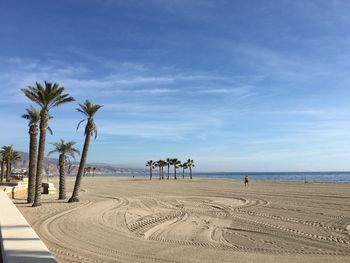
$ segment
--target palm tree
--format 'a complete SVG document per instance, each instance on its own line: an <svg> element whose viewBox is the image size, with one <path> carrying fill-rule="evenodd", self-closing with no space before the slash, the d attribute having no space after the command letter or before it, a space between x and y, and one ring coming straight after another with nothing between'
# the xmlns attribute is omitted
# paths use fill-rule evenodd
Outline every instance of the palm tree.
<svg viewBox="0 0 350 263"><path fill-rule="evenodd" d="M30 86L22 91L29 99L37 104L41 107L40 114L40 131L38 153L37 159L35 195L34 200L33 207L40 206L41 204L41 193L42 175L44 167L44 159L46 139L46 134L48 127L49 117L50 119L49 111L54 107L56 107L66 103L74 101L74 98L69 96L69 94L64 94L64 87L61 87L56 83L53 84L45 81L45 88L39 83L37 82L35 87Z"/></svg>
<svg viewBox="0 0 350 263"><path fill-rule="evenodd" d="M164 166L168 165L167 164L167 162L163 160L160 160L161 164L161 178L163 181L164 177Z"/></svg>
<svg viewBox="0 0 350 263"><path fill-rule="evenodd" d="M8 146L3 146L0 152L2 157L2 158L6 164L6 182L9 182L10 180L10 176L12 168L12 165L21 160L21 158L20 154L16 151L14 150L12 145Z"/></svg>
<svg viewBox="0 0 350 263"><path fill-rule="evenodd" d="M164 160L160 160L158 161L157 161L155 166L159 167L159 177L160 181L162 179L164 179L163 172L163 168L165 164L165 161Z"/></svg>
<svg viewBox="0 0 350 263"><path fill-rule="evenodd" d="M4 171L5 167L5 160L1 153L0 154L1 169L1 173L0 182L3 182Z"/></svg>
<svg viewBox="0 0 350 263"><path fill-rule="evenodd" d="M172 163L172 159L168 158L164 161L166 161L167 169L167 180L169 180L169 172L170 166Z"/></svg>
<svg viewBox="0 0 350 263"><path fill-rule="evenodd" d="M49 156L54 153L59 153L59 199L63 201L66 197L65 182L65 171L66 161L68 157L72 157L75 161L75 154L80 154L79 149L78 151L75 147L74 149L75 142L71 141L66 143L65 141L61 139L60 141L56 143L52 143L53 147L54 145L54 150L50 151L47 156Z"/></svg>
<svg viewBox="0 0 350 263"><path fill-rule="evenodd" d="M170 164L174 165L174 179L177 180L176 171L177 168L179 168L179 166L181 163L177 158L173 158L175 159L172 159L172 163Z"/></svg>
<svg viewBox="0 0 350 263"><path fill-rule="evenodd" d="M21 160L21 158L20 154L16 151L12 150L9 157L9 161L10 165L9 171L11 174L12 169L12 165Z"/></svg>
<svg viewBox="0 0 350 263"><path fill-rule="evenodd" d="M9 182L11 169L11 157L13 153L13 146L11 145L9 146L3 146L1 150L1 154L4 161L6 165L6 182Z"/></svg>
<svg viewBox="0 0 350 263"><path fill-rule="evenodd" d="M151 181L152 179L152 171L154 167L154 163L153 160L150 160L146 162L146 167L149 167L150 179Z"/></svg>
<svg viewBox="0 0 350 263"><path fill-rule="evenodd" d="M96 167L94 167L92 168L93 174L92 176L94 177L95 173Z"/></svg>
<svg viewBox="0 0 350 263"><path fill-rule="evenodd" d="M186 162L188 167L190 171L190 179L192 179L192 167L195 167L194 162L193 160L189 159L188 158L187 162Z"/></svg>
<svg viewBox="0 0 350 263"><path fill-rule="evenodd" d="M80 162L78 171L72 195L68 202L79 202L78 196L81 184L81 181L86 161L90 142L91 136L95 136L95 140L97 136L97 129L96 125L94 121L94 116L98 110L103 106L98 104L93 104L87 100L83 104L79 104L79 106L76 110L82 113L86 118L79 122L77 128L77 130L82 122L87 121L85 128L85 140L83 149Z"/></svg>
<svg viewBox="0 0 350 263"><path fill-rule="evenodd" d="M72 162L71 163L70 159L68 159L67 166L67 174L70 175L72 171L73 167Z"/></svg>
<svg viewBox="0 0 350 263"><path fill-rule="evenodd" d="M155 167L159 167L158 168L159 179L161 179L161 163L160 165L159 161L156 161L154 164Z"/></svg>
<svg viewBox="0 0 350 263"><path fill-rule="evenodd" d="M22 115L21 117L27 120L28 120L29 132L30 137L29 148L29 167L28 180L29 178L28 185L28 190L27 203L33 203L34 199L35 186L35 182L37 155L37 146L38 128L38 124L40 121L40 111L36 110L32 105L29 109L26 109L27 113Z"/></svg>
<svg viewBox="0 0 350 263"><path fill-rule="evenodd" d="M184 178L184 172L186 168L187 170L188 166L186 161L185 163L184 163L180 165L178 165L182 168L183 180Z"/></svg>

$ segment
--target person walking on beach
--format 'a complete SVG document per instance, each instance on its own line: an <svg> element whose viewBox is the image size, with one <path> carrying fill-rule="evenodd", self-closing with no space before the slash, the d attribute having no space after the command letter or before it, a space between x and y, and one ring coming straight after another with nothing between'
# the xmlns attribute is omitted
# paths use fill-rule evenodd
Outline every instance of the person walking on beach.
<svg viewBox="0 0 350 263"><path fill-rule="evenodd" d="M248 176L245 176L244 181L244 185L247 186L249 182L248 180Z"/></svg>

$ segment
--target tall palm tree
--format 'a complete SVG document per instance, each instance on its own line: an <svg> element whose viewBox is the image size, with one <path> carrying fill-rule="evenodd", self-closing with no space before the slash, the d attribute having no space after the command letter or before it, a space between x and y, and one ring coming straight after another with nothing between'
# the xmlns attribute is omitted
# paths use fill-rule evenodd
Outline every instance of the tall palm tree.
<svg viewBox="0 0 350 263"><path fill-rule="evenodd" d="M187 162L186 162L188 167L190 171L190 179L192 179L192 167L195 167L194 162L193 160L189 159L188 158Z"/></svg>
<svg viewBox="0 0 350 263"><path fill-rule="evenodd" d="M25 89L22 89L22 92L32 101L40 106L40 131L38 152L36 172L35 193L33 207L40 206L41 204L41 193L42 175L44 167L44 160L46 139L46 135L48 127L49 117L50 119L49 111L54 107L56 107L66 103L74 101L74 98L69 96L69 94L64 94L64 87L61 87L56 83L53 84L45 81L44 87L39 83L37 82L35 88L34 86L30 86Z"/></svg>
<svg viewBox="0 0 350 263"><path fill-rule="evenodd" d="M183 180L185 176L184 172L185 174L185 169L189 168L188 167L187 162L182 163L184 164L178 165L182 168L182 172L183 178Z"/></svg>
<svg viewBox="0 0 350 263"><path fill-rule="evenodd" d="M27 203L33 203L34 201L35 185L36 168L37 156L38 124L40 121L40 111L36 110L32 105L29 109L25 109L27 113L22 115L21 117L27 120L28 120L29 132L30 139L29 146L29 159L28 186L28 190Z"/></svg>
<svg viewBox="0 0 350 263"><path fill-rule="evenodd" d="M85 140L83 149L80 162L78 171L72 195L68 202L79 202L78 196L81 184L81 181L87 157L91 136L95 136L95 140L97 136L97 129L96 125L94 121L94 116L98 110L102 107L102 105L96 104L91 103L90 101L86 100L83 104L79 104L79 106L76 110L82 113L86 118L79 122L77 128L77 130L82 122L87 121L84 134L85 136Z"/></svg>
<svg viewBox="0 0 350 263"><path fill-rule="evenodd" d="M66 143L62 138L60 141L56 143L52 143L53 147L54 145L54 150L50 151L47 156L49 156L54 153L58 153L59 155L59 199L63 201L66 197L65 176L65 171L66 161L68 157L72 157L75 161L75 154L80 154L79 149L78 151L75 147L74 149L75 142L71 141Z"/></svg>
<svg viewBox="0 0 350 263"><path fill-rule="evenodd" d="M164 161L166 161L167 167L167 180L169 180L169 174L170 166L172 163L172 159L168 158Z"/></svg>
<svg viewBox="0 0 350 263"><path fill-rule="evenodd" d="M179 165L181 164L181 161L176 158L175 158L173 159L172 160L172 164L174 167L174 179L177 180L176 171L178 167L179 169Z"/></svg>
<svg viewBox="0 0 350 263"><path fill-rule="evenodd" d="M150 180L152 180L152 171L154 167L154 164L153 160L150 160L146 162L146 167L149 167Z"/></svg>

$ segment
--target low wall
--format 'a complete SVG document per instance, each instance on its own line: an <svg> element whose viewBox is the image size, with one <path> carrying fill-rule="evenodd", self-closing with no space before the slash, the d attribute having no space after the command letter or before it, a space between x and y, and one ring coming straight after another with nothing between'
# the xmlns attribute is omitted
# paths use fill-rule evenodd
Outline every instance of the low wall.
<svg viewBox="0 0 350 263"><path fill-rule="evenodd" d="M4 192L0 190L0 235L2 262L5 263L52 263L56 261L47 248L17 208Z"/></svg>
<svg viewBox="0 0 350 263"><path fill-rule="evenodd" d="M20 198L26 198L27 196L28 190L27 186L5 186L7 187L2 186L1 188L0 186L0 191L5 193L8 197L13 199Z"/></svg>

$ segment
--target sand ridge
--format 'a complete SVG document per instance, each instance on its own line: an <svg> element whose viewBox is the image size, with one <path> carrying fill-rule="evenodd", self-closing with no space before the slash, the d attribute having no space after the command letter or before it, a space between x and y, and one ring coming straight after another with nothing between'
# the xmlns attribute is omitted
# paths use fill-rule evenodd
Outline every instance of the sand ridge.
<svg viewBox="0 0 350 263"><path fill-rule="evenodd" d="M104 177L84 178L80 204L67 204L46 196L42 207L36 208L29 207L20 200L16 201L19 208L55 256L59 262L231 262L317 262L348 262L350 258L350 238L349 234L350 216L350 184L286 182L253 182L249 187L244 187L241 181L217 179L172 180L168 181ZM68 178L69 191L73 184L73 178Z"/></svg>

